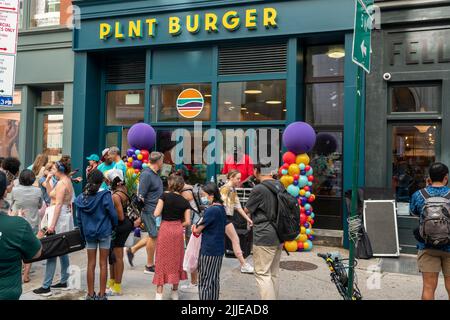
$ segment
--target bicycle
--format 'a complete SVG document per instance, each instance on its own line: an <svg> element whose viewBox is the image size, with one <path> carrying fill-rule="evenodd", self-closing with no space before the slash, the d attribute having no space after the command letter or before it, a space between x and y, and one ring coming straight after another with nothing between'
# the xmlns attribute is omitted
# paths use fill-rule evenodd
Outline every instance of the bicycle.
<svg viewBox="0 0 450 320"><path fill-rule="evenodd" d="M348 271L349 267L348 263L344 265L344 261L348 261L350 259L343 259L339 253L330 253L322 254L318 253L317 255L325 260L330 270L330 275L332 281L336 286L340 295L346 300L362 300L362 296L357 284L356 274L355 277L353 292L352 298L348 298L347 294L348 286ZM356 259L354 267L356 267Z"/></svg>

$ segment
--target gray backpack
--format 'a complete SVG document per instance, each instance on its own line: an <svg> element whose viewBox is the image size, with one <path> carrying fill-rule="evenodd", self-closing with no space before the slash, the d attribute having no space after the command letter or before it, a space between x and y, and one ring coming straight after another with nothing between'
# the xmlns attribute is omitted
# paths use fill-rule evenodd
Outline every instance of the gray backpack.
<svg viewBox="0 0 450 320"><path fill-rule="evenodd" d="M419 230L420 235L424 240L426 244L435 247L439 247L445 245L450 244L450 193L442 197L432 197L425 189L421 189L421 193L425 200L425 205L423 209L423 215Z"/></svg>

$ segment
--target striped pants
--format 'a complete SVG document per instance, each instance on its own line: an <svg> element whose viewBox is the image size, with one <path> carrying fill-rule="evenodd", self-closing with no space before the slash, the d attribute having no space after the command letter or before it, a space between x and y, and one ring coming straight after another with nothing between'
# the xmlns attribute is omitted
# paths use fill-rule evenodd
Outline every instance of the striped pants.
<svg viewBox="0 0 450 320"><path fill-rule="evenodd" d="M200 300L219 300L220 284L220 272L222 264L223 256L208 256L200 255L198 263L199 284L199 296Z"/></svg>

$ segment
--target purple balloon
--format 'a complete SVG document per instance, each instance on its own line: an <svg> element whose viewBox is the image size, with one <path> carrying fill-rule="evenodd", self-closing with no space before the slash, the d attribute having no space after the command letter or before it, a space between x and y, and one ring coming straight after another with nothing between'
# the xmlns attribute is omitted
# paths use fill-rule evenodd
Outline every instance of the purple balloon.
<svg viewBox="0 0 450 320"><path fill-rule="evenodd" d="M134 148L130 148L129 150L128 148L127 155L128 157L132 157L135 153L136 149Z"/></svg>
<svg viewBox="0 0 450 320"><path fill-rule="evenodd" d="M133 168L136 169L140 169L138 170L142 169L142 161L138 160L134 160L132 164Z"/></svg>
<svg viewBox="0 0 450 320"><path fill-rule="evenodd" d="M131 156L133 159L133 160L137 160L137 156L138 155L134 154Z"/></svg>
<svg viewBox="0 0 450 320"><path fill-rule="evenodd" d="M285 130L283 134L282 140L285 147L290 151L296 154L302 154L311 151L315 144L316 138L316 134L313 128L308 124L304 122L296 122L289 125Z"/></svg>
<svg viewBox="0 0 450 320"><path fill-rule="evenodd" d="M131 127L128 133L127 137L129 145L135 148L140 150L144 149L147 150L151 150L155 144L156 138L156 133L154 129L150 125L143 123L137 123Z"/></svg>

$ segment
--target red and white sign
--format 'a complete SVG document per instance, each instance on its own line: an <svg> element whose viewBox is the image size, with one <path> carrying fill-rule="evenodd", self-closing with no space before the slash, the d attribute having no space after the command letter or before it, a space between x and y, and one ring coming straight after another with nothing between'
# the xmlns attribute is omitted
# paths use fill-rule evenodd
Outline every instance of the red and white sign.
<svg viewBox="0 0 450 320"><path fill-rule="evenodd" d="M20 0L0 0L0 11L8 11L18 13L20 9L19 6L20 6L19 1Z"/></svg>
<svg viewBox="0 0 450 320"><path fill-rule="evenodd" d="M16 54L17 31L17 25L18 23L17 18L17 14L10 13L6 12L0 12L0 54Z"/></svg>

